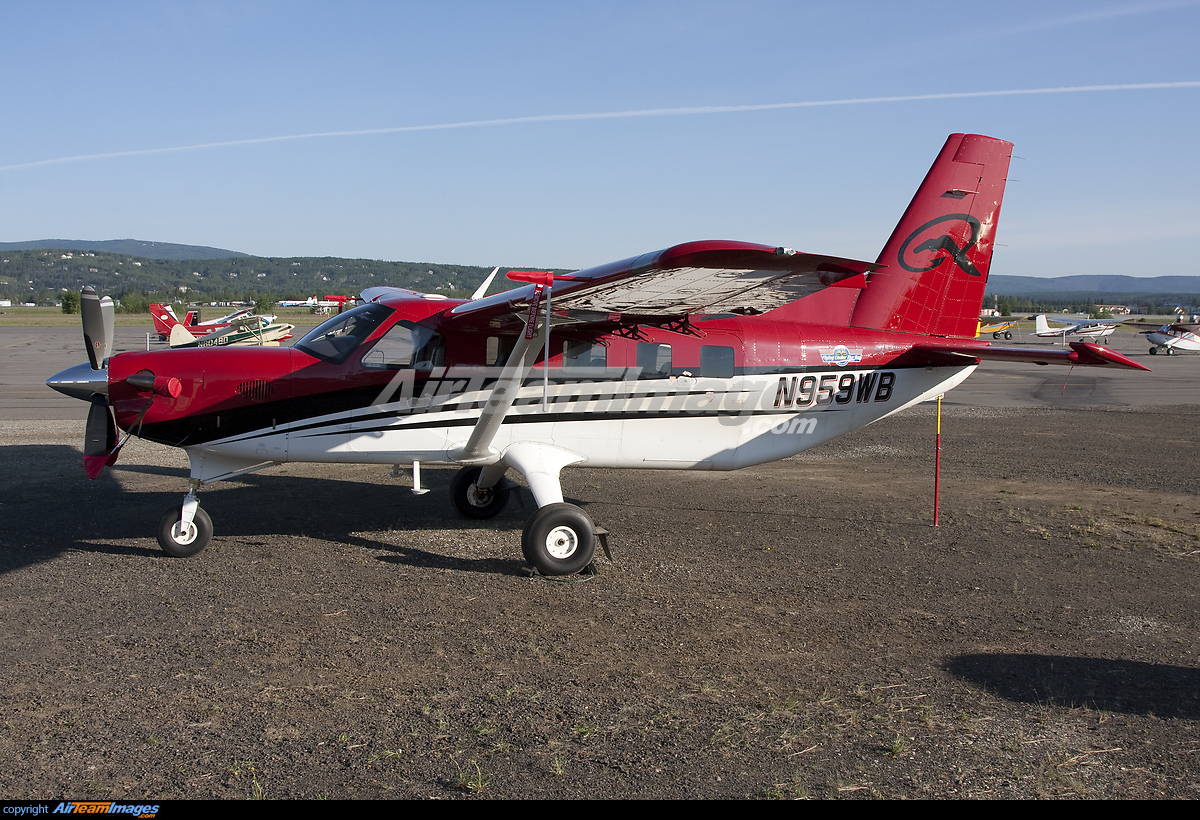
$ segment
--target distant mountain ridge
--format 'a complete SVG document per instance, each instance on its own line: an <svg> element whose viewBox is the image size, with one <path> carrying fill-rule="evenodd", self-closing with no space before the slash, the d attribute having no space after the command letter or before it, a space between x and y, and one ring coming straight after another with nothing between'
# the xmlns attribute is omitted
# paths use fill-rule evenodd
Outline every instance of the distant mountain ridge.
<svg viewBox="0 0 1200 820"><path fill-rule="evenodd" d="M1183 293L1200 294L1200 276L1174 276L1136 277L1124 275L1076 275L1048 278L1021 276L994 275L988 278L986 293L1004 296L1023 296L1035 294L1068 293L1154 294Z"/></svg>
<svg viewBox="0 0 1200 820"><path fill-rule="evenodd" d="M995 296L1080 295L1091 294L1097 297L1122 294L1200 294L1200 276L1172 276L1138 277L1123 275L1076 275L1049 278L1005 275L993 275L988 280L986 294ZM0 242L0 251L58 250L103 252L170 262L205 261L228 259L262 259L246 253L204 246L198 246L130 239L118 240L81 240L49 239L23 242ZM439 271L459 271L467 274L464 281L451 283L461 287L475 287L474 266L458 266L423 263L388 263L412 269L431 267ZM333 258L323 258L326 263L333 262Z"/></svg>
<svg viewBox="0 0 1200 820"><path fill-rule="evenodd" d="M185 261L249 257L249 254L216 248L130 239L93 241L81 240L49 239L24 242L0 242L0 251L33 250L49 250L92 251L113 253L158 260Z"/></svg>

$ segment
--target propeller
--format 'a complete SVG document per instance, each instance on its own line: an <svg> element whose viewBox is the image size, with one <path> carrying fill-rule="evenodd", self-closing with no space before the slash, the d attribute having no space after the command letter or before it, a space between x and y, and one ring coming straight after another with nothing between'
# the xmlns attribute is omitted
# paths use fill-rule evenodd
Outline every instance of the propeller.
<svg viewBox="0 0 1200 820"><path fill-rule="evenodd" d="M115 461L119 449L116 427L108 401L108 373L106 365L113 348L114 320L114 307L111 298L98 296L93 286L85 286L81 292L81 312L85 344L90 362L69 368L46 380L48 386L67 395L88 401L90 405L85 429L84 458L85 471L90 478L98 477L104 466Z"/></svg>
<svg viewBox="0 0 1200 820"><path fill-rule="evenodd" d="M85 286L81 291L81 309L84 337L92 370L101 370L112 352L114 328L114 306L111 298L107 296L100 298L92 286Z"/></svg>
<svg viewBox="0 0 1200 820"><path fill-rule="evenodd" d="M95 479L100 475L104 467L115 462L118 451L118 439L114 420L105 395L93 394L86 424L84 450L84 471L90 479Z"/></svg>

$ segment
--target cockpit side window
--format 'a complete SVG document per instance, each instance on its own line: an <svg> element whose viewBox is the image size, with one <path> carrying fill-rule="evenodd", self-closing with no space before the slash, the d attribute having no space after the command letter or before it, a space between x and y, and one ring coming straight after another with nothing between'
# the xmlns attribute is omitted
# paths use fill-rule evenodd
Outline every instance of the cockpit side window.
<svg viewBox="0 0 1200 820"><path fill-rule="evenodd" d="M444 346L442 337L427 328L401 319L376 342L361 360L365 368L397 370L408 369L428 370L444 364Z"/></svg>
<svg viewBox="0 0 1200 820"><path fill-rule="evenodd" d="M358 307L328 319L295 343L294 347L317 358L337 363L344 361L386 319L393 313L393 309L384 305L373 303Z"/></svg>

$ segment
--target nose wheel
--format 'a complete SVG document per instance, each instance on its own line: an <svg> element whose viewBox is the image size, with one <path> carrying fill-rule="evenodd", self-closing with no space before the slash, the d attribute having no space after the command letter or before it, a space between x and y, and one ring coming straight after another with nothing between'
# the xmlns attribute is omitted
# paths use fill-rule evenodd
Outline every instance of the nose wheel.
<svg viewBox="0 0 1200 820"><path fill-rule="evenodd" d="M173 507L165 512L158 525L157 536L158 541L163 550L172 556L184 558L194 556L205 548L211 539L213 532L211 519L203 509L196 507L190 521L186 522L182 520L182 511L180 507Z"/></svg>

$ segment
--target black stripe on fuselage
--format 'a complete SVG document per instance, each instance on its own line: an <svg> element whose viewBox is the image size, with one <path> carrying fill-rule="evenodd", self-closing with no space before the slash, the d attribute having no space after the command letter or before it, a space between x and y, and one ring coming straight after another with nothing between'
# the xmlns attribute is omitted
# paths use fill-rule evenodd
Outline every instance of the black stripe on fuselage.
<svg viewBox="0 0 1200 820"><path fill-rule="evenodd" d="M454 410L480 410L487 398L467 403L455 397L462 393L434 397L439 403L412 411L386 410L354 416L344 415L371 407L380 397L382 388L378 384L367 387L352 388L239 407L164 421L143 424L138 434L145 439L173 446L195 446L218 440L232 440L260 438L282 432L293 434L321 430L310 435L328 435L327 427L337 425L346 433L346 425ZM760 415L743 411L695 411L674 413L668 410L633 410L607 414L569 412L533 414L508 414L503 423L546 423L554 421L609 420L616 418L663 418L703 415ZM638 395L585 389L577 396L569 397L567 403L579 403L665 399L675 401L698 395L708 395L712 390L666 391ZM925 365L889 366L874 368L839 368L835 366L755 368L737 368L735 376L791 375L830 372L872 372L878 370L902 370ZM446 381L468 381L462 376L413 382L412 395L434 394ZM422 422L402 426L406 429L440 426L473 426L477 421L477 415L465 418ZM560 379L553 383L561 389L579 385L613 385L622 383L621 379L589 381ZM355 434L395 428L395 422L376 427L355 429ZM537 387L543 383L540 376L525 379L524 387ZM540 398L519 401L517 406L541 404ZM495 379L490 379L477 389L486 392ZM718 377L700 377L709 385ZM814 408L787 408L791 413ZM293 426L310 419L321 420ZM835 411L836 406L820 405Z"/></svg>

